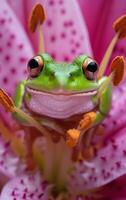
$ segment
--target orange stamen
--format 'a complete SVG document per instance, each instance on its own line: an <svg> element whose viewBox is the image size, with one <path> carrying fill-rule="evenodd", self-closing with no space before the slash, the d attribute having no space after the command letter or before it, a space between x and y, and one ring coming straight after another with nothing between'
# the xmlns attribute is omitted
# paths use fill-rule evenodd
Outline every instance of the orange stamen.
<svg viewBox="0 0 126 200"><path fill-rule="evenodd" d="M116 20L113 24L113 27L118 34L119 32L119 38L123 38L126 37L126 15L124 15L122 16Z"/></svg>
<svg viewBox="0 0 126 200"><path fill-rule="evenodd" d="M80 136L80 131L76 129L69 129L67 132L66 144L70 147L72 147L76 146L77 143Z"/></svg>
<svg viewBox="0 0 126 200"><path fill-rule="evenodd" d="M110 66L111 72L114 72L113 80L113 84L116 86L120 83L123 78L124 73L124 69L125 63L123 56L117 56L112 62Z"/></svg>
<svg viewBox="0 0 126 200"><path fill-rule="evenodd" d="M113 24L113 28L115 29L116 33L116 34L112 39L107 49L100 65L99 71L97 75L97 79L100 79L104 74L108 63L114 48L118 40L118 39L122 39L122 38L126 37L126 15L123 15L123 16L117 19Z"/></svg>
<svg viewBox="0 0 126 200"><path fill-rule="evenodd" d="M7 111L12 112L13 112L14 106L14 104L12 100L7 94L6 92L1 89L0 90L0 102L4 107Z"/></svg>
<svg viewBox="0 0 126 200"><path fill-rule="evenodd" d="M43 23L46 17L44 9L42 5L40 4L36 4L31 13L31 15L29 19L29 29L32 33L35 32L36 29L38 25Z"/></svg>

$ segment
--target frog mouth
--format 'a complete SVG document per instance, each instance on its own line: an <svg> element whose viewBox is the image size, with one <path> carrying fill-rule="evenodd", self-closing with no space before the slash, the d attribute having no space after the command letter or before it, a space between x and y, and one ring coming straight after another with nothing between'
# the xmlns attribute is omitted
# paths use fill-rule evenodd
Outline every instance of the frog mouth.
<svg viewBox="0 0 126 200"><path fill-rule="evenodd" d="M93 96L97 94L97 91L91 91L83 93L68 93L64 93L60 91L58 91L54 93L49 93L32 89L28 87L27 86L26 91L30 96L30 100L25 100L27 106L31 111L43 116L47 116L52 118L61 119L65 119L77 114L85 113L90 111L96 107L96 106L91 99Z"/></svg>
<svg viewBox="0 0 126 200"><path fill-rule="evenodd" d="M72 91L74 92L65 91L61 89L60 89L53 91L50 92L49 90L49 92L35 89L30 87L26 87L26 91L30 93L32 93L30 92L38 94L43 95L41 94L45 95L44 94L51 95L55 96L53 95L60 96L83 96L81 95L86 96L92 96L97 94L97 90L96 89L94 90L85 91L79 92L75 91L77 92Z"/></svg>

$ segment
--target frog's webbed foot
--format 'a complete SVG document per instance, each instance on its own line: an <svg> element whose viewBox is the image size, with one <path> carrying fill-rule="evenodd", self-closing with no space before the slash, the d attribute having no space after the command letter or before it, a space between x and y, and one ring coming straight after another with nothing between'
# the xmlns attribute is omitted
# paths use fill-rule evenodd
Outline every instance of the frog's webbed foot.
<svg viewBox="0 0 126 200"><path fill-rule="evenodd" d="M78 128L79 130L84 131L89 128L90 128L96 117L96 112L91 112L84 114L84 115L82 120L80 120Z"/></svg>
<svg viewBox="0 0 126 200"><path fill-rule="evenodd" d="M96 112L88 112L90 113L86 113L83 117L83 119L81 119L77 128L75 129L69 129L66 134L66 141L67 145L71 147L75 147L79 142L84 133L92 126L94 121L95 121L96 117Z"/></svg>
<svg viewBox="0 0 126 200"><path fill-rule="evenodd" d="M66 138L66 143L69 147L73 147L76 146L79 140L81 134L80 130L76 129L70 129L67 131Z"/></svg>

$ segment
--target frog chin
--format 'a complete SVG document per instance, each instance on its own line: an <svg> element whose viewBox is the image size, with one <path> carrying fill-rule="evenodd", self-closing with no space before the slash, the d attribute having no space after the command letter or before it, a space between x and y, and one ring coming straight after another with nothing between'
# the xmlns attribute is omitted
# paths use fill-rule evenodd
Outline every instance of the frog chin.
<svg viewBox="0 0 126 200"><path fill-rule="evenodd" d="M92 102L91 97L92 97L97 94L97 91L92 91L80 93L67 94L59 92L57 93L49 93L35 90L27 87L26 90L26 91L30 96L31 97L30 100L25 99L26 104L29 109L33 112L38 113L36 114L47 116L53 118L61 119L65 119L77 114L85 113L90 111L96 107L96 105Z"/></svg>

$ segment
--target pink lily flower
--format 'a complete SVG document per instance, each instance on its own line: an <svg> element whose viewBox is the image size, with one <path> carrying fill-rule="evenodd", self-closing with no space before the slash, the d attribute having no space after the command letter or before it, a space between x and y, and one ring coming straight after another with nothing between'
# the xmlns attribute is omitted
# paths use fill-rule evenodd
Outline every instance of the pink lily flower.
<svg viewBox="0 0 126 200"><path fill-rule="evenodd" d="M1 189L0 200L31 200L47 200L51 199L50 191L53 191L54 197L61 189L61 194L54 199L60 200L64 199L77 200L82 200L86 199L91 200L97 199L108 200L122 200L126 198L126 190L124 186L126 182L126 149L125 145L126 141L126 116L125 118L126 109L125 105L126 99L126 89L125 85L126 79L118 87L114 89L113 96L112 108L108 116L103 123L105 135L101 137L96 134L95 143L98 139L103 144L100 146L95 146L95 155L90 159L74 162L70 159L71 150L61 143L55 143L50 146L50 141L45 142L44 137L39 137L34 141L35 158L38 165L34 170L29 169L26 162L18 156L19 154L12 151L11 139L3 136L2 132L0 139L0 159ZM114 33L111 27L112 22L118 17L125 13L126 2L123 0L120 1L120 8L116 0L111 2L107 1L100 1L96 4L94 0L89 1L75 0L67 1L69 0L39 0L44 5L47 15L47 19L43 27L45 46L46 52L50 54L55 59L59 61L69 61L73 60L75 56L82 54L87 54L93 57L100 62L107 46ZM8 94L12 96L15 90L16 84L27 77L27 70L26 68L27 62L37 51L38 38L37 33L33 34L29 33L27 27L27 20L30 11L36 0L27 1L17 0L19 1L7 0L1 0L0 13L0 58L1 62L0 67L0 87L4 89ZM12 132L12 125L14 122L9 114L8 115L1 106L0 111L0 124L5 123L8 128L3 130ZM125 42L120 41L114 50L113 56L118 55L125 55ZM25 133L18 131L18 139L25 142ZM44 167L42 155L44 154L46 163L46 170ZM72 162L72 170L67 171ZM56 155L57 161L54 155Z"/></svg>

